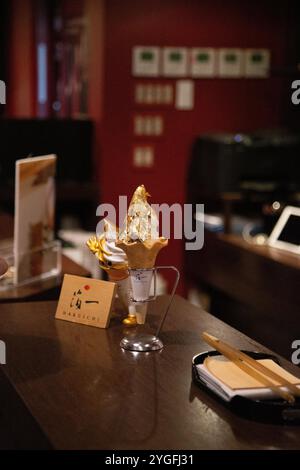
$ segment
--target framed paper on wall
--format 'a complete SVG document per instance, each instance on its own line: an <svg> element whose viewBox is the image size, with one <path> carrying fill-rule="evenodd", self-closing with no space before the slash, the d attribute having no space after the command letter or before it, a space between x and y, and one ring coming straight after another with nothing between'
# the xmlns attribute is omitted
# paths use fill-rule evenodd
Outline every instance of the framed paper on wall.
<svg viewBox="0 0 300 470"><path fill-rule="evenodd" d="M163 50L163 76L168 77L186 77L188 73L188 52L187 48L181 47L165 47Z"/></svg>
<svg viewBox="0 0 300 470"><path fill-rule="evenodd" d="M132 72L133 76L142 77L157 77L159 74L159 57L160 49L159 47L145 46L135 46L132 50Z"/></svg>
<svg viewBox="0 0 300 470"><path fill-rule="evenodd" d="M246 49L245 54L245 76L249 78L266 78L269 76L270 68L270 51L267 49Z"/></svg>
<svg viewBox="0 0 300 470"><path fill-rule="evenodd" d="M239 78L243 76L243 67L244 53L241 49L237 48L221 48L218 52L218 73L220 77L225 78Z"/></svg>
<svg viewBox="0 0 300 470"><path fill-rule="evenodd" d="M190 52L190 57L191 65L190 63L191 71L191 76L195 78L210 78L215 76L216 74L217 57L217 53L216 49L212 48L192 48Z"/></svg>

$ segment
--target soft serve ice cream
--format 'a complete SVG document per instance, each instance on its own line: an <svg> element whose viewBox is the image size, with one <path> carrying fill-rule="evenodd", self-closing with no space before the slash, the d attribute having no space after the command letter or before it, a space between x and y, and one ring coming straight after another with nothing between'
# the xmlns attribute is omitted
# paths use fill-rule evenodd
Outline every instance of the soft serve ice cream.
<svg viewBox="0 0 300 470"><path fill-rule="evenodd" d="M121 248L116 246L117 229L109 221L105 220L104 223L104 231L99 238L93 236L89 241L88 239L87 245L90 249L97 257L100 263L100 267L106 271L110 271L115 270L120 271L119 275L122 275L121 271L126 272L128 267L127 258L125 252Z"/></svg>
<svg viewBox="0 0 300 470"><path fill-rule="evenodd" d="M104 222L104 231L99 238L93 237L87 241L87 245L91 251L99 260L100 267L108 273L109 280L116 283L118 296L124 307L129 310L129 316L124 319L123 322L128 325L136 325L135 308L130 305L129 299L130 283L129 277L127 257L125 253L121 248L116 246L117 228L106 219Z"/></svg>

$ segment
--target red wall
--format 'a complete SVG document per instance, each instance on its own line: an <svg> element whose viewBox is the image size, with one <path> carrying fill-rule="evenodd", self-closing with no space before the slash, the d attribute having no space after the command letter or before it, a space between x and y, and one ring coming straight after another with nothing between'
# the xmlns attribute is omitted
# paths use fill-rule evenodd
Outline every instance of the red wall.
<svg viewBox="0 0 300 470"><path fill-rule="evenodd" d="M286 43L287 15L286 3L281 1L281 6L269 1L250 2L210 0L197 1L175 0L108 0L106 4L106 18L104 112L100 177L102 201L116 203L119 194L130 194L138 184L144 183L153 196L153 202L183 203L185 199L185 177L191 146L196 135L210 131L247 131L264 127L280 126L284 93L284 81L278 77L265 80L255 79L208 79L195 81L195 108L191 111L177 111L172 107L168 109L156 108L164 118L165 130L163 138L154 140L155 164L152 170L136 169L132 167L132 147L135 142L151 142L151 139L135 139L132 130L132 117L136 109L133 98L134 85L138 80L131 77L131 50L134 45L240 47L265 47L271 49L272 67L283 66ZM172 241L169 247L163 251L159 261L182 266L182 242Z"/></svg>
<svg viewBox="0 0 300 470"><path fill-rule="evenodd" d="M153 202L185 202L185 176L192 143L198 134L213 131L247 131L264 127L275 127L281 125L290 91L288 79L274 77L266 80L252 79L216 79L195 81L195 108L191 111L176 111L173 107L163 108L155 107L151 108L163 116L165 127L163 136L152 141L134 138L132 122L134 113L140 111L148 112L148 108L136 107L134 103L134 84L141 81L131 77L131 50L134 45L238 47L270 47L272 58L272 66L275 70L285 65L287 42L290 35L288 29L291 1L274 2L267 0L244 2L232 0L102 0L84 0L85 12L89 24L91 51L89 67L90 77L89 111L96 122L97 135L95 154L99 160L99 179L102 202L117 203L119 194L130 195L138 184L144 183L153 196ZM33 9L33 0L13 0L10 42L10 58L7 114L11 116L35 116L35 69ZM132 148L135 143L153 144L155 152L155 165L151 170L137 169L132 166ZM162 251L159 262L176 264L181 269L183 250L181 241L170 241L170 247ZM165 82L159 78L150 81Z"/></svg>

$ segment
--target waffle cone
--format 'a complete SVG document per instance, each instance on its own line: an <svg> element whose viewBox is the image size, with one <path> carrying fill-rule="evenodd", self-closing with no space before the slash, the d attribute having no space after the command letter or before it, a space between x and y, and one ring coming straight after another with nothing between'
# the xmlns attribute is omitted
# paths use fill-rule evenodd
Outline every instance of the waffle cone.
<svg viewBox="0 0 300 470"><path fill-rule="evenodd" d="M131 243L120 241L115 244L122 249L127 255L128 263L129 268L134 269L148 268L153 268L155 265L156 258L160 250L168 244L168 239L162 238L146 240L143 242L138 241Z"/></svg>
<svg viewBox="0 0 300 470"><path fill-rule="evenodd" d="M127 269L114 269L112 268L108 270L108 277L110 281L115 282L123 280L127 278L129 274Z"/></svg>

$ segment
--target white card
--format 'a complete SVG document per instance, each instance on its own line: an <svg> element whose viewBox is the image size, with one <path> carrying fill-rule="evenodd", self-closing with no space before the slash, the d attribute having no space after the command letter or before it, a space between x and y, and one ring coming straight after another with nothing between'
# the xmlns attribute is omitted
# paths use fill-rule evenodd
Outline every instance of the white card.
<svg viewBox="0 0 300 470"><path fill-rule="evenodd" d="M270 51L267 49L247 49L245 52L245 76L255 78L266 78L269 76L270 60Z"/></svg>
<svg viewBox="0 0 300 470"><path fill-rule="evenodd" d="M218 66L219 76L225 78L238 78L243 76L243 52L241 49L233 48L219 49L218 60Z"/></svg>
<svg viewBox="0 0 300 470"><path fill-rule="evenodd" d="M216 73L216 58L217 56L215 48L192 48L190 52L190 60L191 76L201 78L205 78L214 77Z"/></svg>
<svg viewBox="0 0 300 470"><path fill-rule="evenodd" d="M145 46L134 46L132 52L132 72L133 76L138 76L157 77L159 74L159 59L160 49L159 47Z"/></svg>
<svg viewBox="0 0 300 470"><path fill-rule="evenodd" d="M165 47L163 50L163 75L167 77L182 77L187 76L188 68L188 53L187 48L181 47Z"/></svg>
<svg viewBox="0 0 300 470"><path fill-rule="evenodd" d="M175 108L179 110L189 110L193 109L194 105L194 82L191 80L178 80L176 83L176 91Z"/></svg>

